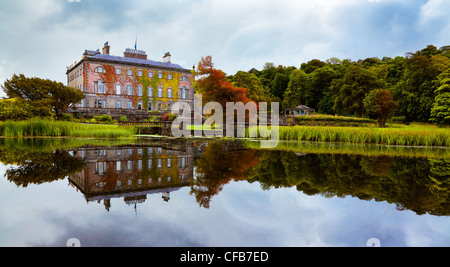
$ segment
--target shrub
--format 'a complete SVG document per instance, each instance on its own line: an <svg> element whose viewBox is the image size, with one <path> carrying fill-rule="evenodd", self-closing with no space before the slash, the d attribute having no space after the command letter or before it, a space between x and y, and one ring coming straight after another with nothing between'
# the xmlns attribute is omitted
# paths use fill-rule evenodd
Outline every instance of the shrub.
<svg viewBox="0 0 450 267"><path fill-rule="evenodd" d="M107 114L99 116L95 116L93 117L97 122L108 123L113 123L113 120L111 116Z"/></svg>

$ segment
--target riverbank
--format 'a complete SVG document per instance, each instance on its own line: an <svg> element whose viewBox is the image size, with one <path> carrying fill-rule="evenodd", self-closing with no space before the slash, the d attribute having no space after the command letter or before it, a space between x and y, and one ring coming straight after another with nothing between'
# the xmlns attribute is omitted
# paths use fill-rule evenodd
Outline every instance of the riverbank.
<svg viewBox="0 0 450 267"><path fill-rule="evenodd" d="M128 138L133 137L136 133L135 129L131 127L120 127L116 125L86 124L62 121L56 121L44 119L30 119L32 120L20 121L8 121L0 122L0 137L11 138L42 137L82 137L105 138Z"/></svg>
<svg viewBox="0 0 450 267"><path fill-rule="evenodd" d="M339 142L365 144L379 144L388 145L411 146L438 146L446 147L450 146L450 128L441 128L431 125L405 125L388 128L366 127L340 127L318 126L282 126L278 127L279 131L278 140L297 141ZM249 136L256 131L256 126L247 130L247 135Z"/></svg>

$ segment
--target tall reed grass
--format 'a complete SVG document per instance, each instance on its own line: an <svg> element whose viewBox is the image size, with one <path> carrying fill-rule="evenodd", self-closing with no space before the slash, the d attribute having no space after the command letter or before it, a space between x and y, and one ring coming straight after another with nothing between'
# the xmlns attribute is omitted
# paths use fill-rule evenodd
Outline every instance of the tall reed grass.
<svg viewBox="0 0 450 267"><path fill-rule="evenodd" d="M307 141L330 142L362 143L369 144L399 145L404 146L450 146L450 128L440 128L432 126L408 126L397 128L341 127L305 126L280 126L278 129L279 140ZM247 130L249 134L257 130L255 128Z"/></svg>
<svg viewBox="0 0 450 267"><path fill-rule="evenodd" d="M113 125L96 125L82 124L73 122L46 120L48 119L30 119L32 120L20 121L10 121L0 122L0 136L8 138L40 137L62 137L66 136L73 137L84 137L107 138L114 138L129 137L135 135L135 129L133 128L121 127Z"/></svg>

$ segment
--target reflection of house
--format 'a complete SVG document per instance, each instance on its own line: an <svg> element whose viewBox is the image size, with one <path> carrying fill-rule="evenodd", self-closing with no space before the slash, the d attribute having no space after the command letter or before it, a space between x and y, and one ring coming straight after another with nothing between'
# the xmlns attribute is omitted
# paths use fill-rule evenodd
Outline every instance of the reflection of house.
<svg viewBox="0 0 450 267"><path fill-rule="evenodd" d="M171 62L171 56L169 52L164 55L162 62L147 59L147 55L144 51L133 49L126 49L123 57L110 55L110 45L106 43L102 52L86 50L81 61L67 68L68 86L78 89L84 92L86 96L73 112L93 114L109 114L113 116L135 114L148 115L148 111L168 111L177 100L193 104L194 90L192 84L193 77L191 71Z"/></svg>
<svg viewBox="0 0 450 267"><path fill-rule="evenodd" d="M86 163L86 167L81 172L71 175L69 179L85 196L88 202L93 201L99 201L103 200L106 207L109 211L110 203L109 199L116 198L123 198L127 204L132 205L144 202L149 194L161 193L164 200L169 201L170 197L170 193L186 186L189 186L193 176L194 153L193 148L188 146L183 150L159 147L144 147L125 146L121 147L99 148L82 148L72 152L75 156L83 159Z"/></svg>
<svg viewBox="0 0 450 267"><path fill-rule="evenodd" d="M311 113L315 114L315 109L307 107L308 106L302 105L300 105L295 108L289 108L285 110L285 116L298 116L296 115L306 116L311 115Z"/></svg>

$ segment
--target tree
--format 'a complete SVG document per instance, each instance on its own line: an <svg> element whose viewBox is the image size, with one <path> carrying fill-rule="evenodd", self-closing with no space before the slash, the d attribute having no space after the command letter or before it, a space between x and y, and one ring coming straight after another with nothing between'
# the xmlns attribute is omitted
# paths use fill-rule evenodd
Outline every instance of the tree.
<svg viewBox="0 0 450 267"><path fill-rule="evenodd" d="M29 106L26 102L17 98L12 98L10 99L6 99L0 100L0 121L9 120L24 120L33 117L33 113Z"/></svg>
<svg viewBox="0 0 450 267"><path fill-rule="evenodd" d="M345 115L351 115L355 114L361 117L364 112L364 106L363 101L366 96L371 90L384 87L382 82L373 72L362 67L362 66L353 64L348 67L344 76L340 79L333 80L330 90L333 94L334 100L334 104L333 108L337 113Z"/></svg>
<svg viewBox="0 0 450 267"><path fill-rule="evenodd" d="M196 74L201 77L196 81L196 86L197 92L202 94L202 98L204 103L214 101L219 103L225 108L227 102L242 102L245 104L251 101L246 97L246 88L237 87L233 86L231 82L228 81L224 72L220 70L214 68L214 64L212 62L212 58L213 57L209 56L205 58L202 57L201 61L198 64L198 70Z"/></svg>
<svg viewBox="0 0 450 267"><path fill-rule="evenodd" d="M269 102L271 99L270 94L263 85L261 81L255 74L247 72L242 71L238 71L233 77L232 82L233 86L247 89L246 94L248 98L256 102Z"/></svg>
<svg viewBox="0 0 450 267"><path fill-rule="evenodd" d="M28 78L21 74L19 76L15 75L9 80L6 81L2 87L8 97L21 99L25 101L29 104L35 115L40 116L50 116L52 110L58 119L61 119L66 110L72 105L81 101L85 97L83 92L70 87L64 86L62 83L46 79L36 78Z"/></svg>
<svg viewBox="0 0 450 267"><path fill-rule="evenodd" d="M400 104L397 114L397 116L404 116L407 122L415 121L428 122L431 114L431 109L435 100L435 92L440 86L438 76L446 69L450 67L450 61L447 57L440 54L434 54L434 49L429 48L415 53L408 53L405 62L405 67L403 77L393 88L394 97Z"/></svg>
<svg viewBox="0 0 450 267"><path fill-rule="evenodd" d="M283 99L282 105L283 109L289 108L293 108L301 104L306 105L310 105L314 97L312 90L311 83L309 78L307 74L302 70L294 70L291 74L289 83L287 89L284 94Z"/></svg>
<svg viewBox="0 0 450 267"><path fill-rule="evenodd" d="M393 96L388 90L384 89L375 89L370 92L364 100L364 106L367 114L371 116L376 116L378 121L378 127L385 127L386 121L394 115L396 110L399 104L393 100Z"/></svg>
<svg viewBox="0 0 450 267"><path fill-rule="evenodd" d="M450 125L450 68L440 76L441 82L440 81L441 86L435 91L435 101L431 110L431 117L430 121L438 124L445 125Z"/></svg>

